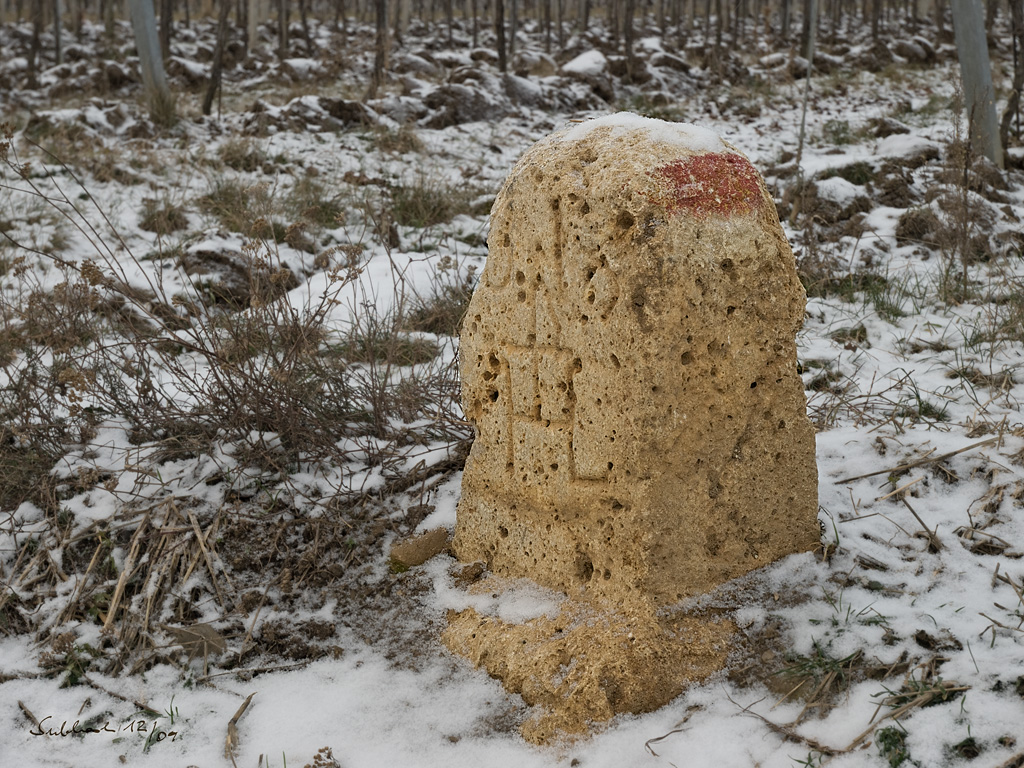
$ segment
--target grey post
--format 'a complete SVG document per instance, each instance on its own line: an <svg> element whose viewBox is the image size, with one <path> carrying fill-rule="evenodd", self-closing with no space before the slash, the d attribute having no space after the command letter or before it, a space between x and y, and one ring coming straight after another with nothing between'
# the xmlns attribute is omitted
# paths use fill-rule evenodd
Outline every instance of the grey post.
<svg viewBox="0 0 1024 768"><path fill-rule="evenodd" d="M1003 156L996 116L994 91L984 25L985 11L982 0L951 0L955 37L961 69L972 147L978 152L983 154L999 167L1003 168Z"/></svg>
<svg viewBox="0 0 1024 768"><path fill-rule="evenodd" d="M166 78L158 38L153 0L129 0L130 13L140 62L140 66L151 109L161 103L170 104L171 97Z"/></svg>

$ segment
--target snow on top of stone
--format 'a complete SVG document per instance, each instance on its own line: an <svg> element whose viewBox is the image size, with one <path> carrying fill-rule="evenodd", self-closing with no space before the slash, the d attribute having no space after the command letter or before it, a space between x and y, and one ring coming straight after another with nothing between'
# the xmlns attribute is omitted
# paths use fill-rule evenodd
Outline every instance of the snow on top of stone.
<svg viewBox="0 0 1024 768"><path fill-rule="evenodd" d="M894 134L880 140L876 147L876 154L881 157L908 157L931 151L936 152L940 151L939 143L914 134Z"/></svg>
<svg viewBox="0 0 1024 768"><path fill-rule="evenodd" d="M613 136L628 133L642 131L647 133L651 141L660 143L673 144L694 152L722 152L728 149L717 134L710 130L693 124L671 122L640 116L626 111L594 119L579 124L569 130L561 137L561 141L580 141L597 128L610 127Z"/></svg>
<svg viewBox="0 0 1024 768"><path fill-rule="evenodd" d="M293 75L303 77L309 77L315 72L321 70L321 65L317 60L305 57L296 57L294 58L288 58L283 60L282 65L289 70Z"/></svg>
<svg viewBox="0 0 1024 768"><path fill-rule="evenodd" d="M82 108L81 116L89 126L99 130L108 130L113 131L113 127L109 122L105 113L94 104L88 104Z"/></svg>
<svg viewBox="0 0 1024 768"><path fill-rule="evenodd" d="M656 36L648 36L640 39L637 43L637 48L642 51L651 52L660 52L664 50L661 38Z"/></svg>
<svg viewBox="0 0 1024 768"><path fill-rule="evenodd" d="M175 56L171 57L182 70L187 73L190 78L201 79L206 78L208 73L206 67L190 59L182 57Z"/></svg>
<svg viewBox="0 0 1024 768"><path fill-rule="evenodd" d="M842 206L848 205L865 194L862 188L840 177L836 176L827 179L823 179L816 182L818 196Z"/></svg>
<svg viewBox="0 0 1024 768"><path fill-rule="evenodd" d="M607 58L599 51L595 50L590 50L579 55L562 66L563 72L584 75L597 75L606 71L608 64Z"/></svg>
<svg viewBox="0 0 1024 768"><path fill-rule="evenodd" d="M20 57L13 57L0 66L0 71L11 73L26 71L29 67L29 62L27 58L18 56Z"/></svg>
<svg viewBox="0 0 1024 768"><path fill-rule="evenodd" d="M214 235L206 238L189 246L187 250L191 253L206 251L212 251L216 252L225 251L230 251L237 252L242 250L242 244L237 237L223 237Z"/></svg>

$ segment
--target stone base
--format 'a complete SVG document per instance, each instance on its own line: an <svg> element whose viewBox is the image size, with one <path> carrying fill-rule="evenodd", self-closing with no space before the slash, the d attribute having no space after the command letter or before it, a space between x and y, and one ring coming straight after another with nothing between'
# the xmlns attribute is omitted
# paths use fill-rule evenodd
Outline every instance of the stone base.
<svg viewBox="0 0 1024 768"><path fill-rule="evenodd" d="M525 702L536 709L522 727L524 739L541 745L554 739L588 734L592 724L604 722L621 713L644 713L659 708L678 696L690 684L698 683L724 667L736 627L730 620L712 621L685 615L661 620L648 610L598 609L589 604L568 599L555 619L544 616L515 625L468 609L449 615L449 626L441 638L448 648L484 668L511 692L521 694Z"/></svg>

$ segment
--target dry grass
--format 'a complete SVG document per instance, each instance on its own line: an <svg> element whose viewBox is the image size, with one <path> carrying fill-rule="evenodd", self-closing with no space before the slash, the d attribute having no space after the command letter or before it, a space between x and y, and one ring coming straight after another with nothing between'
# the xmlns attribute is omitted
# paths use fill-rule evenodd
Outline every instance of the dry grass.
<svg viewBox="0 0 1024 768"><path fill-rule="evenodd" d="M352 202L345 192L333 192L315 177L305 174L287 191L282 208L296 221L301 221L318 228L334 228L346 222L348 210L352 207Z"/></svg>
<svg viewBox="0 0 1024 768"><path fill-rule="evenodd" d="M226 140L220 147L217 154L224 165L238 172L252 173L263 169L268 160L266 153L255 144L251 139L243 137L239 138L235 137Z"/></svg>
<svg viewBox="0 0 1024 768"><path fill-rule="evenodd" d="M401 226L423 228L446 223L459 214L485 213L490 207L490 203L478 207L475 202L479 196L479 191L471 187L453 185L436 178L421 175L410 184L392 186L390 212L394 221Z"/></svg>
<svg viewBox="0 0 1024 768"><path fill-rule="evenodd" d="M252 234L234 267L241 283L231 289L190 276L187 252L177 265L187 290L172 296L160 280L143 290L127 283L119 256L94 224L58 197L42 198L64 226L95 243L96 260L72 263L41 252L51 279L44 285L23 250L11 245L3 263L11 289L0 296L0 364L8 384L0 393L0 509L13 510L30 499L45 517L28 533L13 516L6 523L18 546L4 579L16 588L0 595L0 632L42 631L47 643L39 660L45 672L69 684L95 685L89 673L139 672L161 661L181 666L185 675L194 662L232 668L261 653L295 653L303 661L331 652L329 632L299 653L296 639L277 643L258 621L270 587L293 596L315 583L358 581L358 568L373 557L388 527L375 499L419 485L424 489L461 465L470 431L457 415L458 388L452 359L438 356L439 345L408 331L407 300L399 296L393 311L381 317L370 302L361 303L351 328L341 331L328 321L340 292L356 285L359 246L318 253L316 264L329 274L329 291L298 308L281 299L297 278L279 262L275 243L305 231L293 226L281 232L259 213L283 209L305 220L310 229L335 223L344 211L314 180L302 180L280 201L267 188L220 180L199 203L225 226ZM70 454L90 457L99 426L120 428L146 459L111 470L98 467L62 474L55 465ZM160 479L164 462L230 455L231 461L204 462L200 482L223 489L223 503L209 504ZM297 469L335 471L341 479L316 516L291 500L304 493L291 480ZM85 523L63 508L62 501L117 492L109 516ZM175 232L181 208L153 201L143 210L153 231ZM438 441L452 445L451 460L408 469L410 452ZM84 645L66 627L76 622L100 624L109 638L100 648ZM53 589L72 578L77 586L63 596L57 617L38 611ZM385 482L371 491L349 482L351 472L375 466ZM6 167L32 189L8 142L1 147ZM217 620L199 620L214 605ZM353 589L354 605L370 599ZM179 589L186 581L198 585L186 594Z"/></svg>
<svg viewBox="0 0 1024 768"><path fill-rule="evenodd" d="M411 125L405 124L395 130L383 126L375 131L372 139L374 148L379 151L391 154L422 153L426 147L417 135L415 130Z"/></svg>
<svg viewBox="0 0 1024 768"><path fill-rule="evenodd" d="M410 330L425 332L441 336L457 336L477 282L476 268L471 267L463 273L456 261L448 256L442 258L432 276L430 291L426 296L417 296L413 298L406 320L406 327Z"/></svg>
<svg viewBox="0 0 1024 768"><path fill-rule="evenodd" d="M200 211L215 218L227 230L248 235L252 232L253 225L260 220L267 221L267 216L272 210L272 197L270 186L264 183L249 184L233 179L218 177L211 182L208 192L197 199L196 203Z"/></svg>
<svg viewBox="0 0 1024 768"><path fill-rule="evenodd" d="M139 225L141 229L152 232L160 236L165 236L187 228L189 223L184 206L166 200L162 201L146 197L143 202Z"/></svg>

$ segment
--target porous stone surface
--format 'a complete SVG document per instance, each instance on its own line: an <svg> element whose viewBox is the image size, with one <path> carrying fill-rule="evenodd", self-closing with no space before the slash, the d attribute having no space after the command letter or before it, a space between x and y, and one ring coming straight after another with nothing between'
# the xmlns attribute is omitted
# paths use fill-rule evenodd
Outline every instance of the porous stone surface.
<svg viewBox="0 0 1024 768"><path fill-rule="evenodd" d="M730 621L683 615L657 615L639 601L620 608L581 600L567 600L555 616L543 616L520 623L511 623L470 609L451 616L444 638L449 648L482 667L534 708L522 728L523 737L536 744L586 734L593 724L609 720L618 713L652 711L678 696L687 683L704 679L724 666L735 625ZM472 591L495 594L503 589L500 579L488 578Z"/></svg>
<svg viewBox="0 0 1024 768"><path fill-rule="evenodd" d="M445 640L549 713L531 733L539 741L556 731L575 732L616 713L656 708L725 661L726 626L688 622L688 632L673 631L662 618L674 605L783 556L810 549L818 542L814 435L796 366L795 334L803 319L805 297L772 201L759 174L742 154L703 128L617 114L559 132L531 147L512 171L493 208L488 261L464 322L460 350L463 409L478 431L464 475L453 548L460 561L484 561L492 574L533 579L572 598L562 617L513 626L467 610L452 618ZM605 617L577 641L581 610ZM550 678L553 657L576 671L556 685ZM629 634L644 638L645 651L630 651Z"/></svg>

